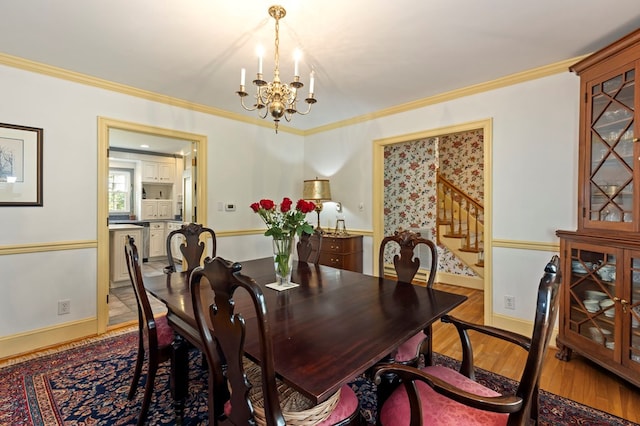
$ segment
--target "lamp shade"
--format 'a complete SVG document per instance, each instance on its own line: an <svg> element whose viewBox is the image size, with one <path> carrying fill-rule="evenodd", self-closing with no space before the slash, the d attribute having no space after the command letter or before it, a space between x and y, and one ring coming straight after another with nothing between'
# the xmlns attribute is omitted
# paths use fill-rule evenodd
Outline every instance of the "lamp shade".
<svg viewBox="0 0 640 426"><path fill-rule="evenodd" d="M312 180L305 180L303 188L303 194L302 198L306 200L319 201L327 201L331 200L331 193L329 181L328 179L317 179Z"/></svg>

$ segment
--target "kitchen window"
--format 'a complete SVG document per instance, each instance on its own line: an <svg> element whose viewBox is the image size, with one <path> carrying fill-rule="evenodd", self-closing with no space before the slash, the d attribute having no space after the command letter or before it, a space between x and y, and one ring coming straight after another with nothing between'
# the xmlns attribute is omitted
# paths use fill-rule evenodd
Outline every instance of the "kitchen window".
<svg viewBox="0 0 640 426"><path fill-rule="evenodd" d="M109 197L108 202L110 214L133 214L133 188L132 183L133 169L116 168L110 168L108 178L108 191Z"/></svg>

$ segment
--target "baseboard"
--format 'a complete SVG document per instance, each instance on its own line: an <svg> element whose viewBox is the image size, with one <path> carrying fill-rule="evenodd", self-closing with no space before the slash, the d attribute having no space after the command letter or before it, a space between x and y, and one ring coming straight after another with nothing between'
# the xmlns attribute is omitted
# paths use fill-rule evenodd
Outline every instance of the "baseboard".
<svg viewBox="0 0 640 426"><path fill-rule="evenodd" d="M533 331L533 321L529 321L521 319L498 314L492 314L492 326L514 332L526 336L531 336ZM553 329L551 338L549 342L549 347L552 348L557 349L556 341L556 337L558 333L558 329L557 326Z"/></svg>
<svg viewBox="0 0 640 426"><path fill-rule="evenodd" d="M32 331L24 333L7 336L0 338L0 360L20 356L35 351L57 346L72 341L88 337L97 335L97 317L89 318Z"/></svg>
<svg viewBox="0 0 640 426"><path fill-rule="evenodd" d="M435 282L439 283L452 285L479 290L484 290L484 279L479 277L475 277L458 275L444 272L437 272Z"/></svg>

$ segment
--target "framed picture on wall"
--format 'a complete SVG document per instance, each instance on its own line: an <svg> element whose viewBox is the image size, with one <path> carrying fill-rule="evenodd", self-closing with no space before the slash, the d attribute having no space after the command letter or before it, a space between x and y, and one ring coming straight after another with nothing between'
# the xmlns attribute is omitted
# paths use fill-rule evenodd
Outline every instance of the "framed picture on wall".
<svg viewBox="0 0 640 426"><path fill-rule="evenodd" d="M42 145L43 129L9 124L0 123L0 206L42 206Z"/></svg>

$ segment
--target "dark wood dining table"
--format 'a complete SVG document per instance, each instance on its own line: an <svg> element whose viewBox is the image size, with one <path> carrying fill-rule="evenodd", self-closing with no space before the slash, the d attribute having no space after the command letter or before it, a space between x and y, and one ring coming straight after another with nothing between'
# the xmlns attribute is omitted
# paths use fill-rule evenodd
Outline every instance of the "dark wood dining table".
<svg viewBox="0 0 640 426"><path fill-rule="evenodd" d="M359 273L305 262L295 262L291 280L300 286L282 291L277 291L264 286L275 281L273 257L241 262L242 273L251 277L263 287L273 341L276 372L282 380L317 403L321 402L396 349L400 344L435 321L466 300L465 296L459 295ZM148 292L166 304L168 321L178 334L197 347L202 345L194 317L187 273L176 272L154 277L145 277L145 286ZM247 323L245 354L256 362L260 363L260 352L252 308L248 309L249 299L238 293L234 298L237 312L242 313ZM201 296L208 307L213 301L212 292L206 285ZM176 386L187 386L186 381L178 378ZM186 371L184 366L177 371ZM184 390L177 395L186 395Z"/></svg>

